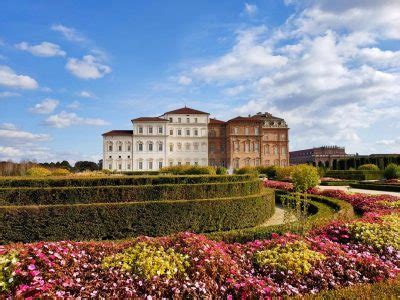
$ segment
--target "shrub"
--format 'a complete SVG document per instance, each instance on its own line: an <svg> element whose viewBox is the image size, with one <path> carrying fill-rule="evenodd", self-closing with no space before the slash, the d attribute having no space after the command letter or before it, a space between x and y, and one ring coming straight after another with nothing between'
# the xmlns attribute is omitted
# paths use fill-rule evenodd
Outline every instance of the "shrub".
<svg viewBox="0 0 400 300"><path fill-rule="evenodd" d="M260 267L269 270L276 270L285 272L290 271L298 275L308 274L315 263L325 259L325 256L321 253L309 249L308 245L302 241L294 241L296 242L291 242L281 245L277 245L269 249L256 252L254 256L255 263Z"/></svg>
<svg viewBox="0 0 400 300"><path fill-rule="evenodd" d="M12 287L16 284L15 279L16 276L14 272L14 268L18 262L18 256L16 251L12 251L8 253L0 254L0 294L9 292Z"/></svg>
<svg viewBox="0 0 400 300"><path fill-rule="evenodd" d="M317 169L315 167L308 165L298 165L294 167L292 174L292 180L294 187L295 190L299 192L304 192L318 185L319 181L319 177Z"/></svg>
<svg viewBox="0 0 400 300"><path fill-rule="evenodd" d="M28 169L26 173L27 176L36 177L43 177L50 176L52 174L51 171L45 168L41 167L33 167L29 169Z"/></svg>
<svg viewBox="0 0 400 300"><path fill-rule="evenodd" d="M360 166L359 165L358 170L366 170L375 171L379 171L379 167L374 164L365 164Z"/></svg>
<svg viewBox="0 0 400 300"><path fill-rule="evenodd" d="M294 166L286 166L284 167L276 167L276 178L279 180L286 180L291 178L291 175L295 168Z"/></svg>
<svg viewBox="0 0 400 300"><path fill-rule="evenodd" d="M385 168L384 172L384 176L385 178L390 180L391 179L396 179L400 178L400 166L399 166L395 164L391 163Z"/></svg>
<svg viewBox="0 0 400 300"><path fill-rule="evenodd" d="M330 170L326 172L326 176L329 177L342 179L351 180L375 180L380 179L382 175L382 171L361 170L352 170L354 171L346 170Z"/></svg>
<svg viewBox="0 0 400 300"><path fill-rule="evenodd" d="M276 173L277 167L275 166L258 166L256 168L260 174L265 174L269 179L274 178L275 178L277 174Z"/></svg>
<svg viewBox="0 0 400 300"><path fill-rule="evenodd" d="M179 175L201 175L199 174L215 175L216 173L216 169L210 166L193 166L185 165L183 166L177 166L165 167L160 170L160 173L170 174Z"/></svg>
<svg viewBox="0 0 400 300"><path fill-rule="evenodd" d="M234 169L234 174L239 174L237 175L246 174L253 174L258 175L259 173L258 169L257 169L253 167L245 166L247 167L243 167L238 169Z"/></svg>
<svg viewBox="0 0 400 300"><path fill-rule="evenodd" d="M187 266L189 265L188 260L188 256L177 253L171 248L166 250L161 246L148 245L144 242L140 242L133 247L126 248L123 252L103 259L102 264L102 268L118 268L125 272L130 272L137 275L142 278L151 279L156 276L161 276L170 279L174 278L175 275L184 273Z"/></svg>
<svg viewBox="0 0 400 300"><path fill-rule="evenodd" d="M51 170L51 175L54 176L66 176L71 174L72 173L68 170L63 168L56 168L58 169Z"/></svg>
<svg viewBox="0 0 400 300"><path fill-rule="evenodd" d="M225 167L219 166L216 168L216 174L219 175L226 175L227 173L227 169Z"/></svg>

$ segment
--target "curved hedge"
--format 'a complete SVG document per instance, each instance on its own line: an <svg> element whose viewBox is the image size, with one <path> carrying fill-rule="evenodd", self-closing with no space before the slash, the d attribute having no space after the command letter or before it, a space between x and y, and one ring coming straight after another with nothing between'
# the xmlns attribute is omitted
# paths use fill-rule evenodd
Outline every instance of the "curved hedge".
<svg viewBox="0 0 400 300"><path fill-rule="evenodd" d="M123 203L106 203L62 205L20 206L0 206L0 243L17 242L30 242L42 240L55 240L120 239L140 235L147 235L152 236L169 234L182 231L203 232L209 232L221 230L230 230L240 228L252 227L262 223L273 214L273 210L275 198L273 190L266 190L259 194L241 197L194 200L133 202Z"/></svg>
<svg viewBox="0 0 400 300"><path fill-rule="evenodd" d="M380 191L399 192L400 192L400 183L399 185L391 184L381 184L367 183L363 183L359 182L361 183L356 183L350 184L350 187L358 189L376 190Z"/></svg>
<svg viewBox="0 0 400 300"><path fill-rule="evenodd" d="M307 195L309 200L309 212L310 216L308 219L307 230L311 230L319 227L335 219L346 220L354 219L354 211L352 205L345 201L328 197L312 195ZM295 232L296 224L296 220L295 222L284 224L268 226L258 226L251 228L233 230L222 232L214 232L206 235L210 238L216 240L221 240L228 243L238 242L242 243L259 239L270 239L273 233L282 234L286 232ZM275 190L276 202L281 203L281 197L289 193L278 190Z"/></svg>
<svg viewBox="0 0 400 300"><path fill-rule="evenodd" d="M71 187L94 186L112 186L135 185L149 185L172 184L185 184L235 182L250 180L256 178L256 176L248 174L246 175L174 175L152 176L125 176L89 177L85 177L81 178L77 177L66 177L62 178L58 177L42 178L32 178L10 177L6 177L0 178L0 187Z"/></svg>
<svg viewBox="0 0 400 300"><path fill-rule="evenodd" d="M122 202L145 201L206 199L213 198L221 198L252 195L260 192L261 188L261 182L257 179L251 181L219 183L193 184L144 185L140 186L109 186L87 187L62 187L40 188L0 188L0 205L31 205L66 204L89 203L107 203Z"/></svg>

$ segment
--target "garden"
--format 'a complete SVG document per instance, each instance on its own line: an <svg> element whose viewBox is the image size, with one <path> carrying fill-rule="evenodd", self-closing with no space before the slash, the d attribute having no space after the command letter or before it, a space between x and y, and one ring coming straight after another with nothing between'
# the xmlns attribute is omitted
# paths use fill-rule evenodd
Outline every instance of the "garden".
<svg viewBox="0 0 400 300"><path fill-rule="evenodd" d="M400 197L382 195L352 194L336 190L320 190L315 187L320 179L316 169L309 166L302 166L280 171L278 180L263 180L264 189L254 174L231 175L190 175L106 177L78 179L62 178L0 179L2 203L0 217L6 226L1 229L0 264L0 297L149 297L188 298L207 297L240 298L268 298L292 296L331 298L351 298L357 295L380 298L400 296ZM263 221L272 215L274 200L287 208L297 218L275 226L263 226ZM149 205L154 204L150 210L139 209L142 215L125 209L136 203ZM135 236L158 220L157 230ZM105 209L97 210L105 196L109 201ZM145 219L147 225L139 228L135 224ZM98 229L100 220L106 223L103 230ZM54 225L64 219L70 220L60 226ZM128 224L122 220L130 217L135 220ZM112 205L126 205L115 211ZM195 201L196 205L185 208L190 201ZM103 186L108 186L110 191L105 192ZM181 224L189 225L189 229L184 229ZM133 188L132 192L125 191L127 187ZM42 232L38 227L48 228ZM52 198L55 204L49 204Z"/></svg>

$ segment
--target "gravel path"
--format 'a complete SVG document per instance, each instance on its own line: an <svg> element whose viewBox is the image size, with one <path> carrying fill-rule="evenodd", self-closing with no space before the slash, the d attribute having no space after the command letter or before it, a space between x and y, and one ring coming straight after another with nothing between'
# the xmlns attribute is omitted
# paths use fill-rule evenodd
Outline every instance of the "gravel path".
<svg viewBox="0 0 400 300"><path fill-rule="evenodd" d="M360 189L352 188L348 186L319 186L317 187L323 190L342 190L347 192L358 193L369 194L374 195L378 195L383 194L396 196L400 197L400 192L379 191L373 190Z"/></svg>
<svg viewBox="0 0 400 300"><path fill-rule="evenodd" d="M275 208L275 212L273 216L260 226L268 226L284 224L284 215L285 211L283 207L277 205Z"/></svg>

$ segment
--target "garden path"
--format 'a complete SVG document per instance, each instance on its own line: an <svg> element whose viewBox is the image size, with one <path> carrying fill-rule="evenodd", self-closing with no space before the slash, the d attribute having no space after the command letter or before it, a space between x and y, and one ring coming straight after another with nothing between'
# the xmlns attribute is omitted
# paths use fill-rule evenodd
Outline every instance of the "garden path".
<svg viewBox="0 0 400 300"><path fill-rule="evenodd" d="M275 205L275 211L274 215L270 218L264 223L260 226L268 226L284 224L285 222L284 216L285 212L284 208L281 206L277 205L276 207Z"/></svg>
<svg viewBox="0 0 400 300"><path fill-rule="evenodd" d="M376 195L384 194L387 195L391 195L400 197L400 192L379 191L373 190L360 189L352 188L348 186L319 186L317 187L323 190L340 190L348 192L357 193L369 194Z"/></svg>

